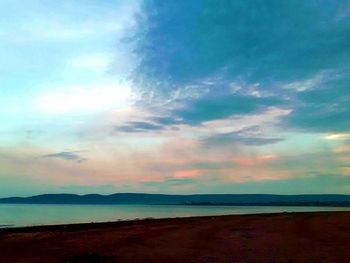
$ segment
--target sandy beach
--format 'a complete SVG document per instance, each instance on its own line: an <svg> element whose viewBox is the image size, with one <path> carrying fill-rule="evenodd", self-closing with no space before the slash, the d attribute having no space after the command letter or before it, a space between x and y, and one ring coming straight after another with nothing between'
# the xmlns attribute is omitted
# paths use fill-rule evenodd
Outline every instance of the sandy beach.
<svg viewBox="0 0 350 263"><path fill-rule="evenodd" d="M294 213L251 215L242 215L164 219L152 219L105 223L64 225L32 227L0 230L0 262L350 262L350 212L318 212L316 213Z"/></svg>

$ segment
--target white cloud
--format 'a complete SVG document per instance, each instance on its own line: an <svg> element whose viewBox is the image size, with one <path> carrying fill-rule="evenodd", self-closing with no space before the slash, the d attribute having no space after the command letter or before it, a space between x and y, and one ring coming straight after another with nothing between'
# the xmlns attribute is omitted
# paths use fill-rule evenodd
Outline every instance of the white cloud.
<svg viewBox="0 0 350 263"><path fill-rule="evenodd" d="M76 57L68 61L68 66L74 68L74 69L91 70L100 72L104 72L107 71L108 67L109 66L111 62L112 54L96 53L95 54L91 54L83 55Z"/></svg>
<svg viewBox="0 0 350 263"><path fill-rule="evenodd" d="M77 85L59 88L60 89L51 89L38 95L34 101L34 108L39 111L45 113L54 113L58 114L63 113L89 113L100 112L105 110L123 108L129 106L131 101L131 88L125 83L114 84L108 83L107 84L103 84L91 86L87 86Z"/></svg>
<svg viewBox="0 0 350 263"><path fill-rule="evenodd" d="M297 81L291 82L283 86L282 88L287 89L295 90L299 92L300 92L312 89L323 83L323 82L329 78L329 72L324 72L321 72L312 77L308 79Z"/></svg>
<svg viewBox="0 0 350 263"><path fill-rule="evenodd" d="M135 25L134 17L139 8L138 1L129 1L121 2L117 5L109 5L105 6L101 4L97 6L72 1L74 2L65 4L53 2L49 4L40 3L36 5L30 6L26 9L22 7L18 10L17 4L6 6L6 9L14 9L18 12L15 20L7 13L0 11L0 14L5 18L0 19L2 23L2 28L0 31L0 39L7 42L14 43L19 43L51 41L64 41L79 40L83 38L99 36L103 34L113 34L117 37Z"/></svg>
<svg viewBox="0 0 350 263"><path fill-rule="evenodd" d="M261 113L244 116L237 117L220 120L216 120L205 122L204 126L212 132L217 134L224 133L235 132L247 128L255 126L270 126L272 127L278 123L279 123L280 119L281 118L290 114L291 110L274 107L269 107L266 111Z"/></svg>
<svg viewBox="0 0 350 263"><path fill-rule="evenodd" d="M326 136L325 139L332 140L349 140L350 138L350 133L334 133L336 134L331 134Z"/></svg>

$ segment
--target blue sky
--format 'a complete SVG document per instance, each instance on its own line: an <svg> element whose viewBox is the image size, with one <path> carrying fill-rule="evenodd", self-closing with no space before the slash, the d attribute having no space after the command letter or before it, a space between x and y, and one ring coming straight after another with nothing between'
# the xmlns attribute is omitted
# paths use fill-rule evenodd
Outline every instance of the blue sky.
<svg viewBox="0 0 350 263"><path fill-rule="evenodd" d="M97 193L126 192L185 193L350 193L350 86L350 2L344 0L282 1L223 0L215 3L209 0L180 1L160 0L78 1L0 0L0 181L1 196L24 195L52 192Z"/></svg>

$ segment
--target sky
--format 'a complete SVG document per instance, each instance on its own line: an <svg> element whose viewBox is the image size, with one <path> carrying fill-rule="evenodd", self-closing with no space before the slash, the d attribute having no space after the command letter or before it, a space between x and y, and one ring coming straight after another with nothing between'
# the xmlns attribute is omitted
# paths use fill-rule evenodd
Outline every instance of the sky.
<svg viewBox="0 0 350 263"><path fill-rule="evenodd" d="M350 0L279 1L237 0L181 0L177 1L167 0L0 0L0 196L24 196L46 193L96 193L133 192L187 194L192 193L246 193L305 194L324 193L350 194Z"/></svg>

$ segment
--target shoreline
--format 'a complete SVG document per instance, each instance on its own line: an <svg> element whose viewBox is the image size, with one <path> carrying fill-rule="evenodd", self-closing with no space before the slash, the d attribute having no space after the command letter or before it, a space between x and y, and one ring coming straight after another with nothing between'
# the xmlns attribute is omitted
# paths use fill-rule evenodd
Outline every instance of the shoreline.
<svg viewBox="0 0 350 263"><path fill-rule="evenodd" d="M196 220L194 219L217 218L237 216L270 216L275 215L298 214L306 214L315 213L319 214L330 213L350 213L350 211L346 210L335 210L333 211L296 211L288 212L289 211L278 212L256 213L238 214L206 215L202 216L190 216L168 217L155 218L151 217L140 218L126 219L118 219L111 221L103 221L89 222L73 223L51 224L33 225L21 226L17 226L10 224L6 224L0 225L0 233L9 233L13 232L20 233L36 232L55 231L59 231L77 229L81 230L95 228L102 228L115 227L135 224L136 223L148 223L151 221L167 221L172 220L191 219ZM342 208L342 207L335 207L333 208ZM349 207L343 207L344 209Z"/></svg>
<svg viewBox="0 0 350 263"><path fill-rule="evenodd" d="M296 213L300 214L305 213L323 213L344 212L348 211L311 211L309 212L287 212L265 213L243 214L219 215L194 216L174 217L156 218L148 217L144 218L126 219L122 219L113 221L95 222L70 223L66 224L57 224L24 226L20 226L6 227L12 225L0 225L0 233L10 233L14 232L19 233L38 232L53 231L60 231L73 229L77 229L81 230L88 229L116 227L120 226L131 225L137 223L148 223L151 221L155 221L159 222L164 221L168 221L186 219L190 219L194 220L198 219L213 218L213 217L217 218L237 216L255 216L260 215L265 216L283 214L292 214Z"/></svg>
<svg viewBox="0 0 350 263"><path fill-rule="evenodd" d="M2 211L1 207L4 204L0 204L0 231L9 228L11 229L37 227L46 227L61 225L77 225L95 223L113 223L123 221L128 221L148 219L157 219L180 218L228 215L242 215L290 213L329 212L341 212L350 211L350 207L314 207L308 206L304 207L300 206L213 206L199 205L193 206L175 205L171 206L155 205L108 205L108 208L101 206L96 206L96 211L94 206L78 206L77 210L71 205L57 205L61 208L57 209L51 205L47 206L49 207L33 204L33 210L30 205L24 204L17 208L17 204L12 208L7 209L7 204ZM12 212L20 208L21 213L16 214Z"/></svg>
<svg viewBox="0 0 350 263"><path fill-rule="evenodd" d="M52 231L68 231L74 229L78 230L93 229L97 229L130 225L138 223L147 223L155 221L157 222L178 220L185 219L195 220L197 219L229 217L234 216L267 215L271 215L293 213L333 213L333 211L327 211L323 212L315 211L309 212L285 212L267 213L245 214L219 215L196 216L176 217L154 218L150 217L146 218L126 219L122 219L113 221L97 222L90 222L74 223L62 224L42 225L5 227L0 226L0 233L18 233L39 232ZM334 212L339 212L338 210Z"/></svg>
<svg viewBox="0 0 350 263"><path fill-rule="evenodd" d="M238 215L208 216L177 218L144 219L97 223L40 226L0 229L0 262L267 262L350 262L350 225L350 212L292 212L288 213L254 214Z"/></svg>

